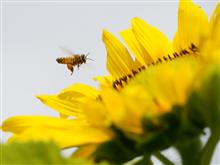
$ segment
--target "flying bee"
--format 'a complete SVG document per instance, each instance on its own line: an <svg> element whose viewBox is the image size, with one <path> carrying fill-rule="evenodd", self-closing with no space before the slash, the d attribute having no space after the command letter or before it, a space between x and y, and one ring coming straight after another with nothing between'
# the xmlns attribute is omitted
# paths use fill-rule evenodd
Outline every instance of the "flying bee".
<svg viewBox="0 0 220 165"><path fill-rule="evenodd" d="M75 65L76 66L77 66L79 70L80 65L85 64L87 60L90 60L95 61L89 58L88 57L89 53L85 54L77 54L71 53L71 55L67 57L61 57L56 59L56 61L60 64L66 64L69 71L70 69L71 73L72 76L73 73Z"/></svg>

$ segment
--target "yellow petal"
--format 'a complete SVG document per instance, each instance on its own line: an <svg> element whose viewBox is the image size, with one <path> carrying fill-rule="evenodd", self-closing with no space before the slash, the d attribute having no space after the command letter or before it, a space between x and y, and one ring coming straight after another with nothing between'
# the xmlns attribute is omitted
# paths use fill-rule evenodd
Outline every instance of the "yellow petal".
<svg viewBox="0 0 220 165"><path fill-rule="evenodd" d="M124 106L122 100L119 96L117 92L113 89L106 88L101 91L101 95L102 101L104 104L106 108L107 114L108 114L110 119L114 122L116 123L120 121L123 118L125 110L124 112ZM118 107L116 108L111 108L113 107Z"/></svg>
<svg viewBox="0 0 220 165"><path fill-rule="evenodd" d="M131 69L133 68L133 61L130 55L127 50L121 42L114 36L109 32L105 30L103 32L103 41L105 44L107 52L107 68L109 72L114 78L118 78L131 73Z"/></svg>
<svg viewBox="0 0 220 165"><path fill-rule="evenodd" d="M89 144L91 145L87 145L79 147L76 151L76 152L73 153L72 157L75 158L79 158L88 159L97 148L99 146L96 144Z"/></svg>
<svg viewBox="0 0 220 165"><path fill-rule="evenodd" d="M88 97L95 98L98 96L98 91L94 88L90 86L78 83L68 87L61 91L61 93L57 95L38 95L37 98L40 99L43 103L62 114L62 116L80 116L81 109L80 107Z"/></svg>
<svg viewBox="0 0 220 165"><path fill-rule="evenodd" d="M137 57L134 62L135 70L137 70L143 66L139 61L138 59L137 61Z"/></svg>
<svg viewBox="0 0 220 165"><path fill-rule="evenodd" d="M44 104L60 113L64 115L71 116L79 116L81 111L80 107L82 102L75 100L69 100L60 98L58 95L38 95L37 98L41 100ZM79 96L77 95L76 95L77 97Z"/></svg>
<svg viewBox="0 0 220 165"><path fill-rule="evenodd" d="M153 59L151 57L145 50L142 46L137 40L132 30L133 29L126 29L128 30L124 30L120 32L120 34L124 41L127 45L133 54L140 63L142 65L147 66L145 65L149 64L153 62Z"/></svg>
<svg viewBox="0 0 220 165"><path fill-rule="evenodd" d="M111 135L99 129L88 127L79 127L71 128L63 130L58 128L54 129L55 128L35 127L34 128L30 128L19 134L11 137L9 142L16 141L53 141L57 143L61 148L66 148L78 146L87 144L100 143L107 141L111 139Z"/></svg>
<svg viewBox="0 0 220 165"><path fill-rule="evenodd" d="M153 98L143 86L139 85L132 86L128 85L129 86L126 86L124 90L121 91L121 94L120 94L124 102L126 111L124 119L121 122L122 128L127 131L134 133L139 134L143 132L142 123L142 119L145 113L149 114L147 115L149 116L154 113L154 111L156 106L154 102L153 103Z"/></svg>
<svg viewBox="0 0 220 165"><path fill-rule="evenodd" d="M33 127L46 127L44 128L52 127L56 128L57 127L64 129L73 127L78 126L84 126L88 125L86 121L74 119L74 121L72 120L67 120L53 117L45 116L16 116L9 118L3 122L2 127L3 130L6 131L12 132L17 134L20 133L26 129Z"/></svg>
<svg viewBox="0 0 220 165"><path fill-rule="evenodd" d="M105 107L101 101L102 99L100 95L100 100L88 99L82 107L84 113L88 121L88 122L97 127L108 127L110 124L110 117L107 112Z"/></svg>
<svg viewBox="0 0 220 165"><path fill-rule="evenodd" d="M70 96L73 95L71 96L76 97L76 96L78 92L79 97L83 97L83 96L87 97L91 97L93 98L97 97L98 92L97 89L94 88L88 85L83 84L79 83L76 83L66 88L61 91L61 94L59 94L60 97L64 97L68 95Z"/></svg>
<svg viewBox="0 0 220 165"><path fill-rule="evenodd" d="M49 141L54 140L61 148L65 148L82 145L95 143L99 143L104 142L110 139L112 135L109 131L92 127L82 121L72 120L70 121L62 119L49 117L24 117L17 117L11 118L4 122L2 127L4 131L9 131L17 134L11 137L9 142L14 141L27 141L31 140L38 141Z"/></svg>
<svg viewBox="0 0 220 165"><path fill-rule="evenodd" d="M94 80L99 82L101 87L111 87L113 82L115 79L111 76L96 76L93 78Z"/></svg>
<svg viewBox="0 0 220 165"><path fill-rule="evenodd" d="M220 63L220 3L218 3L211 17L210 22L210 31L208 36L201 39L201 56L199 56L206 64L204 65L216 63Z"/></svg>
<svg viewBox="0 0 220 165"><path fill-rule="evenodd" d="M142 133L140 118L137 119L136 115L133 114L136 114L128 110L129 107L126 107L126 101L130 101L129 100L125 100L125 103L123 100L123 96L120 96L120 93L119 93L112 89L107 88L103 89L101 93L102 101L105 107L106 113L110 121L119 128L120 128L125 131L135 133Z"/></svg>
<svg viewBox="0 0 220 165"><path fill-rule="evenodd" d="M199 44L200 38L207 34L209 28L207 15L206 14L200 7L196 5L190 0L181 0L179 4L178 19L178 29L174 38L173 43L174 49L176 52L180 52L181 50L189 48L192 43L196 46L200 45Z"/></svg>
<svg viewBox="0 0 220 165"><path fill-rule="evenodd" d="M164 34L154 27L151 26L139 18L133 18L132 21L132 29L138 41L143 47L147 53L148 54L150 55L154 62L155 62L159 59L157 58L162 58L163 56L167 56L168 54L172 57L173 50L172 49L172 45L171 43Z"/></svg>
<svg viewBox="0 0 220 165"><path fill-rule="evenodd" d="M219 2L216 7L213 13L210 21L211 27L211 38L213 41L217 49L218 47L220 50L220 2Z"/></svg>

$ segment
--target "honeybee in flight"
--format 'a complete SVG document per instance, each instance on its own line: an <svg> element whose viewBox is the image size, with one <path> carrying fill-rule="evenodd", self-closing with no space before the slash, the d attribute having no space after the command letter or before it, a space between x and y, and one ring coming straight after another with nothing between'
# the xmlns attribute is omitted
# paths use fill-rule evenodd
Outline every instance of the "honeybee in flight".
<svg viewBox="0 0 220 165"><path fill-rule="evenodd" d="M79 70L80 65L85 64L87 60L90 60L95 61L89 58L88 57L89 53L85 54L75 54L69 51L67 52L71 53L71 55L67 57L61 57L56 59L56 61L60 64L66 64L69 71L70 69L71 73L72 76L73 73L75 65L76 66L77 66Z"/></svg>

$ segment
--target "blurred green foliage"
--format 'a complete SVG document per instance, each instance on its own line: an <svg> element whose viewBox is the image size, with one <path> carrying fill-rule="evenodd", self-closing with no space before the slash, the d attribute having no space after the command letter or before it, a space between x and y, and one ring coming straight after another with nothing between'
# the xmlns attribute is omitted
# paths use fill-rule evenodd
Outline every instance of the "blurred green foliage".
<svg viewBox="0 0 220 165"><path fill-rule="evenodd" d="M17 143L5 144L1 144L1 165L95 165L92 163L88 162L84 160L77 160L63 157L60 152L60 149L52 142L44 143L46 142L32 142L20 143L15 142Z"/></svg>

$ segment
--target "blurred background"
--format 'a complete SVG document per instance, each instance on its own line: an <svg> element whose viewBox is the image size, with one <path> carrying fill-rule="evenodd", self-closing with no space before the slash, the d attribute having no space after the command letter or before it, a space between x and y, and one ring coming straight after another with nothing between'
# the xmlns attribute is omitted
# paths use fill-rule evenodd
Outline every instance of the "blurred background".
<svg viewBox="0 0 220 165"><path fill-rule="evenodd" d="M107 29L118 37L118 32L129 27L131 18L136 17L140 17L150 24L158 28L172 40L177 28L177 23L178 1L148 1L142 2L116 1L118 2L104 1L100 2L96 1L85 1L87 2L74 1L70 2L66 1L16 1L7 0L1 3L1 26L2 34L1 39L2 43L1 74L2 72L1 107L1 119L3 120L11 116L20 115L38 115L59 116L56 112L43 105L40 101L36 99L35 95L40 94L55 94L64 88L77 82L87 84L96 87L99 85L91 78L98 75L106 75L106 54L104 45L102 42L102 30ZM65 65L57 64L56 58L69 55L59 47L64 47L76 53L90 53L89 57L96 61L87 61L87 64L81 66L79 70L75 69L73 75L71 76ZM205 1L196 1L206 12L210 16L218 1ZM220 164L219 151L219 146L213 160L213 164ZM9 135L1 132L2 136L1 141L5 142ZM168 150L166 154L175 156L175 150ZM206 141L208 134L202 138Z"/></svg>

